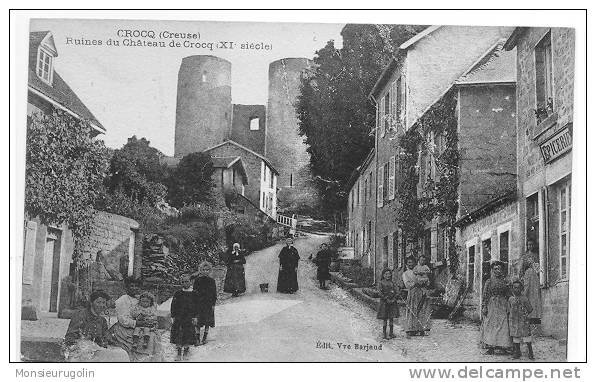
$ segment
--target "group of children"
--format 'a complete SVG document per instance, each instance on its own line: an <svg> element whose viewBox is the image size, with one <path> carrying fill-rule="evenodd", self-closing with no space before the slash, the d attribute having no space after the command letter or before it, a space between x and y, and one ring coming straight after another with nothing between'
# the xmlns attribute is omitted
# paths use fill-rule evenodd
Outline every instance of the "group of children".
<svg viewBox="0 0 596 382"><path fill-rule="evenodd" d="M209 276L212 270L212 265L208 262L204 262L199 265L198 273L192 274L183 274L180 279L182 285L182 289L175 292L171 304L171 316L173 320L171 329L170 342L176 345L177 351L176 361L188 359L190 346L195 346L204 345L207 341L209 328L215 326L214 309L217 297L216 284L214 279ZM203 329L203 334L201 339L201 329ZM195 279L193 286L192 279Z"/></svg>
<svg viewBox="0 0 596 382"><path fill-rule="evenodd" d="M199 265L198 273L192 274L183 274L180 279L182 289L174 293L171 304L171 316L173 320L171 331L170 342L177 346L177 361L188 359L190 346L197 346L206 344L209 328L215 326L214 309L217 297L215 280L209 276L212 270L212 265L208 262L204 262ZM131 315L136 322L133 334L133 346L136 352L143 354L152 354L152 349L157 338L157 309L154 296L147 292L142 292L139 297L137 305L132 308ZM191 282L194 277L194 286Z"/></svg>

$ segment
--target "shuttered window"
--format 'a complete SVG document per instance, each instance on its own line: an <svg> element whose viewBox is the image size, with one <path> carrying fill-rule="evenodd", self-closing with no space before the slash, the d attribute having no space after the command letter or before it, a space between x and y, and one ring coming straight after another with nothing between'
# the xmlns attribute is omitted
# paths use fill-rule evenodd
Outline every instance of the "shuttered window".
<svg viewBox="0 0 596 382"><path fill-rule="evenodd" d="M390 157L389 168L389 172L388 193L388 199L392 201L395 197L395 175L396 169L395 156Z"/></svg>
<svg viewBox="0 0 596 382"><path fill-rule="evenodd" d="M379 120L377 126L377 127L380 132L381 137L385 137L385 122L384 124L385 118L385 107L386 101L385 97L383 97L379 106Z"/></svg>
<svg viewBox="0 0 596 382"><path fill-rule="evenodd" d="M378 178L377 183L378 187L377 198L377 206L379 207L383 207L383 186L384 178L383 180L384 171L384 167L379 167L378 170Z"/></svg>

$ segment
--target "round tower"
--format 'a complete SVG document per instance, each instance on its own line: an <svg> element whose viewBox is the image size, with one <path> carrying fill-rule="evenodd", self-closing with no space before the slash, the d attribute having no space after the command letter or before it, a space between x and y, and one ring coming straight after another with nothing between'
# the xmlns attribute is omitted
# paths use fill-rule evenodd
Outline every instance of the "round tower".
<svg viewBox="0 0 596 382"><path fill-rule="evenodd" d="M298 121L294 105L300 92L300 81L302 72L312 63L306 58L285 58L272 62L269 66L269 81L266 134L265 141L265 155L273 164L280 173L278 180L278 187L289 187L300 186L304 184L309 173L304 171L309 162L309 156L306 150L307 146L303 142L303 138L298 135Z"/></svg>
<svg viewBox="0 0 596 382"><path fill-rule="evenodd" d="M218 57L206 55L196 55L183 58L178 75L175 135L175 157L182 157L190 153L201 151L218 144L229 138L231 127L232 110L231 95L231 63Z"/></svg>

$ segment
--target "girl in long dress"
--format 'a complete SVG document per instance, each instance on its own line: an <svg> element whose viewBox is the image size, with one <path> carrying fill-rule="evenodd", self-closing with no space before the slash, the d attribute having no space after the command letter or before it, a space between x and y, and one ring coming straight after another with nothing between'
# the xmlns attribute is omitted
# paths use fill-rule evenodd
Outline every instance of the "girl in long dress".
<svg viewBox="0 0 596 382"><path fill-rule="evenodd" d="M427 290L428 286L428 281L424 278L418 277L414 272L414 268L416 264L416 260L412 257L408 257L406 264L407 269L402 276L405 286L408 290L408 295L406 304L405 328L407 336L418 335L424 336L430 329L430 324L431 308Z"/></svg>
<svg viewBox="0 0 596 382"><path fill-rule="evenodd" d="M537 325L541 323L542 311L542 302L539 272L538 273L539 265L533 251L533 244L529 244L530 248L522 260L521 274L524 287L523 293L529 300L532 306L532 311L528 316L530 324Z"/></svg>
<svg viewBox="0 0 596 382"><path fill-rule="evenodd" d="M177 361L188 359L189 353L189 347L196 344L196 337L195 326L197 322L198 310L199 303L197 294L193 290L189 274L184 274L179 278L183 288L175 292L171 304L171 316L173 320L171 329L170 342L176 345L177 351Z"/></svg>
<svg viewBox="0 0 596 382"><path fill-rule="evenodd" d="M217 293L215 280L210 275L212 268L211 263L204 261L199 266L199 274L194 282L193 289L198 297L198 315L196 328L197 330L197 344L206 344L209 328L215 326L214 308L217 298ZM202 326L204 329L202 339L200 335Z"/></svg>
<svg viewBox="0 0 596 382"><path fill-rule="evenodd" d="M494 261L491 265L491 277L486 282L483 288L482 301L482 341L488 349L487 354L494 354L496 349L504 350L511 347L511 342L507 312L508 312L508 299L511 294L508 284L503 274L503 263L499 261Z"/></svg>
<svg viewBox="0 0 596 382"><path fill-rule="evenodd" d="M293 245L293 238L286 238L286 246L280 251L279 258L280 265L278 277L277 291L283 293L294 293L298 290L297 269L300 257L299 257L297 249Z"/></svg>
<svg viewBox="0 0 596 382"><path fill-rule="evenodd" d="M241 251L239 243L234 243L232 251L227 260L227 270L224 285L224 292L228 293L232 293L232 297L236 297L240 294L246 292L246 286L244 264L246 264L246 260L242 251Z"/></svg>
<svg viewBox="0 0 596 382"><path fill-rule="evenodd" d="M331 254L326 243L321 244L321 250L317 254L315 260L317 267L317 278L319 282L319 288L324 289L326 288L326 281L331 279L329 270L331 262Z"/></svg>
<svg viewBox="0 0 596 382"><path fill-rule="evenodd" d="M519 359L521 356L521 343L526 343L528 350L528 358L533 361L534 357L532 343L532 338L530 330L529 316L532 311L532 306L528 298L523 293L523 283L519 280L517 280L512 283L513 296L509 297L508 306L510 335L512 339L514 350L513 359Z"/></svg>
<svg viewBox="0 0 596 382"><path fill-rule="evenodd" d="M386 339L395 338L393 325L394 323L394 318L399 317L399 309L397 301L400 291L398 286L392 281L392 271L389 269L384 269L382 273L382 279L379 283L379 291L381 295L377 313L377 319L383 319L383 338ZM387 335L387 325L389 322L389 335Z"/></svg>

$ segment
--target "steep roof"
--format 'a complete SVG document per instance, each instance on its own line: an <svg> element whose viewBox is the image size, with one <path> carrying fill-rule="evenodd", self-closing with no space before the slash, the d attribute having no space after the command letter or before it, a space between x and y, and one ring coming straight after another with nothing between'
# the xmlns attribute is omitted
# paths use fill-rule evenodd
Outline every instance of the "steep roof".
<svg viewBox="0 0 596 382"><path fill-rule="evenodd" d="M222 146L230 144L235 146L259 158L265 162L271 169L275 174L279 175L279 173L267 158L260 154L234 141L230 140L226 140L226 141L212 147L206 149L203 151L207 152L211 151Z"/></svg>
<svg viewBox="0 0 596 382"><path fill-rule="evenodd" d="M45 82L36 74L38 48L42 42L46 42L43 47L53 50L54 57L57 56L52 35L49 31L30 32L29 45L29 63L28 84L31 91L39 93L43 97L81 118L88 120L96 129L102 133L106 131L104 127L78 97L75 93L54 69L52 85Z"/></svg>
<svg viewBox="0 0 596 382"><path fill-rule="evenodd" d="M454 83L458 85L483 84L488 83L516 83L516 52L504 50L505 39L502 39L493 46L468 70Z"/></svg>
<svg viewBox="0 0 596 382"><path fill-rule="evenodd" d="M435 25L427 28L414 36L402 44L399 48L402 49L407 49L418 42L441 27L440 25Z"/></svg>

